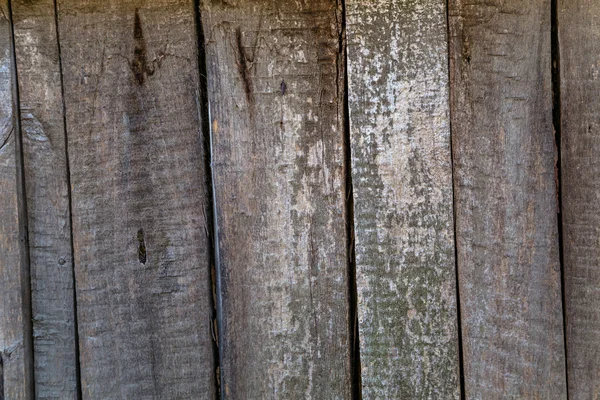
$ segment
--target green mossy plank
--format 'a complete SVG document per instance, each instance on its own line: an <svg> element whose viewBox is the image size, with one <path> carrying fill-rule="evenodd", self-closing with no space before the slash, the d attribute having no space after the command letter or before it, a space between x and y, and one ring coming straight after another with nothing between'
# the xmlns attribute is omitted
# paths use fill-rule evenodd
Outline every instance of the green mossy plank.
<svg viewBox="0 0 600 400"><path fill-rule="evenodd" d="M410 399L460 399L459 353L452 203L452 174L449 119L448 74L445 3L439 0L413 1L380 0L373 1L347 0L347 16L349 102L355 220L356 266L362 388L363 398Z"/></svg>

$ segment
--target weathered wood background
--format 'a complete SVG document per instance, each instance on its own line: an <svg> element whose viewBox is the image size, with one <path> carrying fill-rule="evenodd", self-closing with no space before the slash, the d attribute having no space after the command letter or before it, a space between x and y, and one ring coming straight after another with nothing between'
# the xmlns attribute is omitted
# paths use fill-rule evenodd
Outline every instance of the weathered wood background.
<svg viewBox="0 0 600 400"><path fill-rule="evenodd" d="M591 0L177 0L0 0L0 400L69 399L600 399L600 14L600 4Z"/></svg>

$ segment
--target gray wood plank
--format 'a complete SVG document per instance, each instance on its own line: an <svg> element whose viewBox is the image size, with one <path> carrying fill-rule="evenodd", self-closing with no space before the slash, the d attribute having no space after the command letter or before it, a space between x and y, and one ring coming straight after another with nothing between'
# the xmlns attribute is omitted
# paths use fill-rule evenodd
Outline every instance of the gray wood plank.
<svg viewBox="0 0 600 400"><path fill-rule="evenodd" d="M211 331L210 258L206 211L208 206L201 118L198 110L199 82L195 11L191 0L163 0L148 2L111 0L105 1L59 0L58 9L72 193L72 213L82 389L83 397L91 399L212 398L216 394Z"/></svg>
<svg viewBox="0 0 600 400"><path fill-rule="evenodd" d="M516 0L471 1L450 0L449 8L451 69L451 114L454 167L456 230L466 398L478 399L536 398L545 399L566 399L566 389L558 234L554 136L552 125L551 51L551 5L549 0L520 1Z"/></svg>
<svg viewBox="0 0 600 400"><path fill-rule="evenodd" d="M452 203L452 170L450 144L446 13L445 2L438 0L411 2L384 0L368 2L347 0L349 104L355 215L356 268L362 387L363 398L410 399L456 399L460 398L459 353Z"/></svg>
<svg viewBox="0 0 600 400"><path fill-rule="evenodd" d="M600 222L598 197L600 193L600 140L597 135L600 130L600 99L597 94L600 87L600 51L598 23L600 19L600 6L597 2L580 0L557 2L558 31L560 47L561 145L561 167L564 267L565 273L565 292L569 399L600 399L600 272L597 267L600 257Z"/></svg>
<svg viewBox="0 0 600 400"><path fill-rule="evenodd" d="M15 104L16 98L11 29L8 2L4 0L0 2L0 283L0 398L7 400L33 400L33 392L31 353L31 326L29 276L27 245L25 200L23 190L20 150L20 135L16 119L17 115Z"/></svg>
<svg viewBox="0 0 600 400"><path fill-rule="evenodd" d="M28 217L29 247L32 294L32 308L36 399L77 398L75 319L68 179L58 46L55 22L54 3L50 0L31 2L27 0L12 0L12 7L15 41L16 64L19 78L19 95Z"/></svg>
<svg viewBox="0 0 600 400"><path fill-rule="evenodd" d="M343 97L343 65L340 51L341 7L333 0L311 0L300 2L262 1L202 2L201 7L206 43L213 150L213 166L217 211L220 269L221 313L220 342L223 398L238 399L337 399L350 397L350 376L345 201Z"/></svg>

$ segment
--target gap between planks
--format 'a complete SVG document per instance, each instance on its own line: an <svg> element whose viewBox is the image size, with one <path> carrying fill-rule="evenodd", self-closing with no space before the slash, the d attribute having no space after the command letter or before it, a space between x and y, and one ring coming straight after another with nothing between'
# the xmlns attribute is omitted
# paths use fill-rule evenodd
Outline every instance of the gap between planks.
<svg viewBox="0 0 600 400"><path fill-rule="evenodd" d="M208 74L206 64L206 58L205 39L199 0L194 0L194 7L196 34L198 53L199 93L197 97L199 117L201 126L201 131L204 142L205 152L204 156L208 205L205 209L205 222L207 226L207 234L209 238L209 259L210 267L208 272L209 286L209 291L211 299L211 331L212 335L215 388L214 398L223 398L220 375L221 354L219 344L221 343L222 321L220 269L218 234L218 222L216 208L216 202L212 161L213 154L211 122L208 95Z"/></svg>
<svg viewBox="0 0 600 400"><path fill-rule="evenodd" d="M569 399L568 353L567 342L567 319L566 302L565 279L563 224L562 199L561 142L561 130L562 126L561 109L560 46L559 42L558 19L558 0L551 0L551 47L552 91L552 121L554 132L555 160L555 181L556 187L557 215L558 244L561 281L561 293L563 324L564 356L565 362L566 398Z"/></svg>
<svg viewBox="0 0 600 400"><path fill-rule="evenodd" d="M463 350L461 310L459 277L458 258L457 228L456 219L456 198L455 187L454 164L454 158L452 128L452 108L450 105L448 109L449 114L448 123L449 123L450 137L449 143L450 147L452 190L452 207L454 252L455 274L456 305L457 315L458 351L459 376L460 390L460 396L461 400L466 400ZM450 49L450 18L448 1L445 2L446 20L446 29L447 61L448 85L451 80L450 71L450 64L452 55ZM452 105L452 90L448 89L448 104Z"/></svg>
<svg viewBox="0 0 600 400"><path fill-rule="evenodd" d="M80 348L77 313L78 313L77 304L77 282L75 276L75 261L73 235L72 204L72 194L71 177L69 153L69 145L67 131L66 109L64 89L62 58L60 38L58 0L53 0L56 36L57 42L59 69L60 73L61 103L62 108L65 149L66 177L67 178L68 194L70 237L73 290L74 328L75 351L76 361L76 368L75 368L77 396L79 400L83 398L82 393L80 361Z"/></svg>
<svg viewBox="0 0 600 400"><path fill-rule="evenodd" d="M340 0L341 16L339 46L340 58L343 63L341 67L344 75L343 84L344 152L345 194L346 222L348 275L349 329L349 349L351 368L351 400L362 400L361 364L360 359L360 346L358 322L358 314L356 268L355 239L354 198L352 176L352 156L350 130L350 122L348 76L348 67L346 27L346 0ZM338 74L340 69L338 66Z"/></svg>

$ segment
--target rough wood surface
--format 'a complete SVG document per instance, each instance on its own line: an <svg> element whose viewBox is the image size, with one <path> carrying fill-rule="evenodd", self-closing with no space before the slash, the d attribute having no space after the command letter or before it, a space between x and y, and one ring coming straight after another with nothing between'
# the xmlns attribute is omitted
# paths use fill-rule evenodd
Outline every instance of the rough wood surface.
<svg viewBox="0 0 600 400"><path fill-rule="evenodd" d="M26 228L24 222L26 218L24 203L20 150L19 130L16 122L15 95L15 80L13 64L12 39L8 5L7 0L1 0L0 5L0 283L0 390L0 400L33 400L33 392L31 353L31 336L27 242Z"/></svg>
<svg viewBox="0 0 600 400"><path fill-rule="evenodd" d="M452 117L457 251L466 397L476 399L534 398L546 399L566 399L566 389L557 216L554 137L552 123L550 1L486 0L471 1L451 0L449 5L451 70L451 113Z"/></svg>
<svg viewBox="0 0 600 400"><path fill-rule="evenodd" d="M587 0L560 0L557 9L560 48L561 98L561 157L564 267L565 271L565 287L569 392L569 399L600 399L600 272L598 268L600 259L600 176L600 136L600 99L597 94L600 87L600 31L598 27L600 20L600 3Z"/></svg>
<svg viewBox="0 0 600 400"><path fill-rule="evenodd" d="M355 213L356 266L362 387L363 398L459 399L460 391L452 198L452 175L448 106L448 75L445 2L438 0L415 2L383 0L367 2L351 0L346 2L347 20L350 124Z"/></svg>
<svg viewBox="0 0 600 400"><path fill-rule="evenodd" d="M53 1L49 0L33 2L26 0L12 0L12 11L15 39L16 64L19 78L19 95L28 217L32 298L32 307L36 398L42 399L75 398L77 394L75 320L69 199L60 70Z"/></svg>
<svg viewBox="0 0 600 400"><path fill-rule="evenodd" d="M210 271L203 141L199 110L199 82L197 44L193 1L165 0L147 2L112 0L107 1L59 0L58 9L72 192L72 211L82 387L83 397L91 399L213 398L215 385L211 331Z"/></svg>
<svg viewBox="0 0 600 400"><path fill-rule="evenodd" d="M341 10L334 0L313 0L291 3L275 0L203 2L201 10L206 40L213 153L213 169L217 209L222 317L220 336L222 390L226 399L251 399L338 399L350 397L348 298L344 185L343 69L340 48Z"/></svg>

